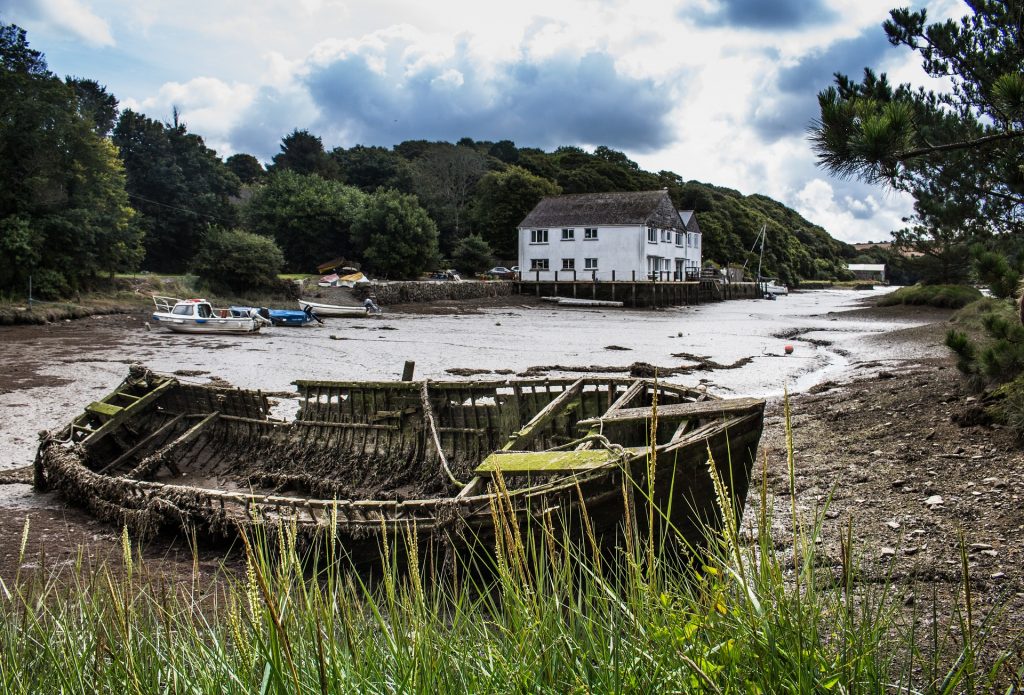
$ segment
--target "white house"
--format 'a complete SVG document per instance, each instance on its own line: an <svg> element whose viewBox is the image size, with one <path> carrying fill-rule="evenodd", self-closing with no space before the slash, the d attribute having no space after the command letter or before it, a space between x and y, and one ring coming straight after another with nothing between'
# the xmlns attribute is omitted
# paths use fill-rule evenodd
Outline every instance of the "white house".
<svg viewBox="0 0 1024 695"><path fill-rule="evenodd" d="M519 225L519 264L523 281L552 281L557 271L559 280L585 279L612 280L624 280L657 278L661 280L683 280L698 273L701 266L701 232L693 211L677 211L666 190L651 191L561 195L543 198Z"/></svg>

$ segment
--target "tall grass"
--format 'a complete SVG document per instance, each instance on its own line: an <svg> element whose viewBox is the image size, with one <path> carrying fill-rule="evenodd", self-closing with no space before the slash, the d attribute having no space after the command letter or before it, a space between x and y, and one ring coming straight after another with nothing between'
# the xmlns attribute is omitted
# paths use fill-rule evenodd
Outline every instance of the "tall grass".
<svg viewBox="0 0 1024 695"><path fill-rule="evenodd" d="M245 572L224 572L216 581L200 581L197 564L191 582L169 586L164 576L151 572L125 530L121 563L91 568L81 552L73 566L17 576L0 588L0 689L5 693L82 692L151 693L551 692L838 693L989 692L996 682L1011 680L1009 653L986 673L976 666L987 632L967 596L954 604L955 624L924 631L904 616L890 581L862 583L851 521L841 539L841 572L824 571L818 551L823 514L802 522L794 500L787 500L792 526L782 539L772 533L773 503L763 469L754 518L741 529L712 463L708 466L722 501L722 531L708 531L706 552L690 562L674 562L639 536L637 516L632 508L623 548L613 557L603 555L583 518L584 542L574 542L553 512L538 519L536 528L524 529L513 523L511 500L504 496L492 509L497 534L493 546L476 548L481 564L490 557L492 572L472 571L467 562L457 562L441 573L439 558L422 557L416 528L381 541L381 563L372 576L354 571L339 554L330 525L321 547L300 551L294 528L257 526L243 534ZM796 493L791 431L788 427L790 495ZM642 506L649 497L642 487L631 504ZM25 540L21 541L19 565L25 560Z"/></svg>

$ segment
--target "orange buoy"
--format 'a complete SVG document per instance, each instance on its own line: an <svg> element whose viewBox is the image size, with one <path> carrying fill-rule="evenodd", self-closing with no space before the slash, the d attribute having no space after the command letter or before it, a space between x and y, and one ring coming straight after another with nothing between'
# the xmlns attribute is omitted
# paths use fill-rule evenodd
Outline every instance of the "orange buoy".
<svg viewBox="0 0 1024 695"><path fill-rule="evenodd" d="M792 345L786 345L784 348L785 353L788 355L793 353L794 349Z"/></svg>

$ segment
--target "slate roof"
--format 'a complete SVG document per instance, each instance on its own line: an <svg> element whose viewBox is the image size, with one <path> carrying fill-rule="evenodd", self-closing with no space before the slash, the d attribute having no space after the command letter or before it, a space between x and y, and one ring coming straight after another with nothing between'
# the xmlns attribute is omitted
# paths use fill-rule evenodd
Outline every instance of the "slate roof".
<svg viewBox="0 0 1024 695"><path fill-rule="evenodd" d="M540 228L615 225L649 225L665 229L685 231L684 225L667 192L663 190L656 191L574 194L544 197L518 226L522 228Z"/></svg>

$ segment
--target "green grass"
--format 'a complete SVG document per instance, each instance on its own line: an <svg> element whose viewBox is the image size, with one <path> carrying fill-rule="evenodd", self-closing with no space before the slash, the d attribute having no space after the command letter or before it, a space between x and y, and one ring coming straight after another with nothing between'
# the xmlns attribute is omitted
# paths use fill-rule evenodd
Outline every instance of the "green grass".
<svg viewBox="0 0 1024 695"><path fill-rule="evenodd" d="M792 524L784 538L772 533L772 501L763 482L751 542L725 508L725 531L709 534L710 551L698 564L673 563L635 530L614 563L572 542L546 522L538 535L525 535L509 523L502 503L493 510L501 541L478 552L495 559L495 570L481 579L465 572L427 574L433 565L416 553L415 532L384 544L376 581L368 582L336 555L331 536L307 553L298 550L293 530L258 526L243 538L246 572L226 572L208 584L196 572L190 583L174 585L148 570L124 530L122 562L91 569L82 557L72 566L20 576L0 588L0 686L3 693L78 692L260 693L447 692L931 693L984 692L1013 677L1009 651L983 671L976 658L985 644L987 621L973 611L963 551L964 593L952 604L953 625L924 627L907 618L889 580L863 582L851 525L842 537L841 571L832 572L817 550L824 510L808 524L799 519L795 497L785 501ZM795 491L795 468L790 435L790 492Z"/></svg>
<svg viewBox="0 0 1024 695"><path fill-rule="evenodd" d="M878 300L878 306L909 305L929 306L939 308L948 308L959 309L983 297L981 292L974 287L963 285L916 285L904 287L887 294Z"/></svg>

